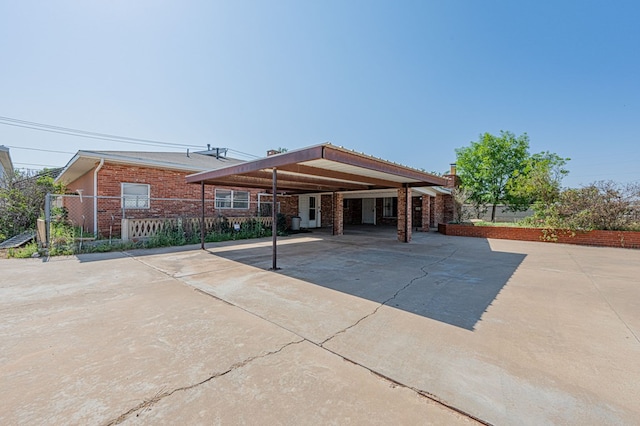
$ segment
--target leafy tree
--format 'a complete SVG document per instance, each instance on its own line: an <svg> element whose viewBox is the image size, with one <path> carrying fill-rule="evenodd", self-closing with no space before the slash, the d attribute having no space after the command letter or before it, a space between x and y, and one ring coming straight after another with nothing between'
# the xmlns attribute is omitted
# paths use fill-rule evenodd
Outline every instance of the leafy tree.
<svg viewBox="0 0 640 426"><path fill-rule="evenodd" d="M562 189L561 185L562 179L569 173L565 166L570 159L561 157L554 153L546 151L533 155L525 160L521 169L517 169L507 184L507 190L510 194L514 205L524 208L531 206L535 212L537 217L542 217L558 200Z"/></svg>
<svg viewBox="0 0 640 426"><path fill-rule="evenodd" d="M54 180L51 176L51 170L45 170L36 175L30 175L25 172L17 170L11 175L6 175L3 183L0 187L0 241L13 236L26 230L35 229L37 219L44 210L45 197L47 193L60 192L62 188L54 184Z"/></svg>
<svg viewBox="0 0 640 426"><path fill-rule="evenodd" d="M501 131L499 137L488 133L482 134L477 142L471 142L470 146L456 149L458 175L461 181L461 186L471 193L469 200L476 206L492 205L491 221L495 222L496 208L497 204L520 205L515 198L508 190L509 180L517 170L522 170L529 155L529 139L526 133L516 137L513 133L506 131Z"/></svg>

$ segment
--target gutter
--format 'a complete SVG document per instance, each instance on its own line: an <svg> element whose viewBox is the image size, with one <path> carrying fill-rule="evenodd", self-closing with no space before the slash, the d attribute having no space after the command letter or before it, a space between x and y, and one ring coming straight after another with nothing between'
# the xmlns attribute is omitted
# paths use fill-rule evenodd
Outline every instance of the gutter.
<svg viewBox="0 0 640 426"><path fill-rule="evenodd" d="M98 204L97 199L98 201L98 173L104 164L104 158L101 158L99 164L94 171L93 193L94 197L93 196L94 226L94 234L97 238L98 234L98 216L97 212Z"/></svg>

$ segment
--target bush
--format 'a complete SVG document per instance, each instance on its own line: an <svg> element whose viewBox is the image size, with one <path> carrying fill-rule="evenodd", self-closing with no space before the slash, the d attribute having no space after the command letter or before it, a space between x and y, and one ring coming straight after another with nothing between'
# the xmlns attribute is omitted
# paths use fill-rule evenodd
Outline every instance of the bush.
<svg viewBox="0 0 640 426"><path fill-rule="evenodd" d="M520 223L524 226L533 226L554 229L589 230L640 230L640 184L632 184L622 185L611 181L600 181L578 189L566 189L562 191L557 202L532 217L523 219Z"/></svg>
<svg viewBox="0 0 640 426"><path fill-rule="evenodd" d="M45 170L36 175L17 170L12 174L0 174L0 240L12 237L28 230L36 229L36 219L43 213L46 193L63 190L61 185L54 185L54 181L50 174L51 170Z"/></svg>
<svg viewBox="0 0 640 426"><path fill-rule="evenodd" d="M30 258L33 254L38 252L38 246L36 242L32 242L20 248L12 248L8 249L7 256L10 258Z"/></svg>

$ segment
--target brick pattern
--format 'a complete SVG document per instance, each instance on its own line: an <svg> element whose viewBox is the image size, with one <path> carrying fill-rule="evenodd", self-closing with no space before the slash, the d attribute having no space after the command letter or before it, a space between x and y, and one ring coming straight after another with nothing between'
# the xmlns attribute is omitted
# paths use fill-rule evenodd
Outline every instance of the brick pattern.
<svg viewBox="0 0 640 426"><path fill-rule="evenodd" d="M432 211L433 213L433 220L432 225L435 226L442 223L448 223L454 219L454 200L452 196L447 194L437 194L435 198L435 205Z"/></svg>
<svg viewBox="0 0 640 426"><path fill-rule="evenodd" d="M344 230L343 203L343 195L340 193L333 193L333 209L332 207L333 215L333 219L332 223L333 227L333 235L343 235Z"/></svg>
<svg viewBox="0 0 640 426"><path fill-rule="evenodd" d="M472 237L532 241L555 242L567 244L606 247L631 248L640 249L640 232L628 231L605 231L601 230L587 231L580 231L556 230L552 232L537 228L497 227L488 227L452 224L438 224L438 232L446 235Z"/></svg>
<svg viewBox="0 0 640 426"><path fill-rule="evenodd" d="M350 225L357 225L362 224L362 199L347 199L345 205L343 215L344 223Z"/></svg>
<svg viewBox="0 0 640 426"><path fill-rule="evenodd" d="M322 214L321 215L321 227L333 227L333 208L332 195L327 194L323 194L321 197L320 206Z"/></svg>
<svg viewBox="0 0 640 426"><path fill-rule="evenodd" d="M435 201L435 197L430 196L429 199L429 226L433 228L437 226L435 210L436 203Z"/></svg>
<svg viewBox="0 0 640 426"><path fill-rule="evenodd" d="M128 218L144 218L157 217L168 218L201 216L201 186L196 184L186 184L186 177L192 171L179 171L119 164L105 163L98 173L98 196L109 197L121 197L121 183L137 183L150 185L150 197L176 200L187 199L198 200L198 202L170 201L160 201L152 200L148 209L127 209L126 214ZM98 232L104 236L112 233L116 235L120 234L120 219L122 215L121 199L98 199ZM224 187L224 189L250 191L250 209L214 209L215 187L208 185L205 189L205 207L207 216L251 216L257 214L257 194L264 191L256 189ZM68 192L74 193L76 189L84 189L84 195L92 195L94 169L67 186ZM91 210L77 213L80 217L69 217L75 223L85 223L88 232L93 232L93 209L90 202L86 204ZM297 215L297 197L280 197L281 213L290 212ZM295 211L289 206L295 202Z"/></svg>
<svg viewBox="0 0 640 426"><path fill-rule="evenodd" d="M287 228L291 228L291 216L298 216L298 196L288 195L278 195L277 199L277 203L279 203L280 207L279 213L285 215L286 220ZM272 195L265 195L263 191L263 195L261 197L261 202L272 203ZM235 215L238 216L243 216L241 215ZM253 201L253 197L251 200Z"/></svg>
<svg viewBox="0 0 640 426"><path fill-rule="evenodd" d="M428 233L431 219L431 197L427 195L423 195L421 200L421 204L422 210L421 208L422 219L420 231Z"/></svg>
<svg viewBox="0 0 640 426"><path fill-rule="evenodd" d="M98 204L98 232L104 235L120 233L120 220L122 212L121 199L121 186L122 182L145 184L150 185L151 206L147 209L129 209L125 212L128 218L158 218L201 217L201 185L186 184L185 178L190 172L110 163L106 162L98 173L98 194L93 194L93 183L94 169L67 186L70 193L74 193L78 189L82 189L84 195L95 195L106 197L119 197L114 199L99 199ZM376 223L381 225L388 224L397 224L400 241L410 241L412 222L424 231L429 229L425 224L444 223L453 218L453 204L450 196L440 195L434 201L427 196L423 197L422 204L418 204L418 197L407 198L404 188L399 192L398 207L398 218L383 218L383 198L376 198ZM336 195L321 195L322 226L333 227L341 236L344 223L358 224L362 223L362 199L349 200L351 209L345 212L343 208L343 196L339 194L339 204L334 203ZM257 195L265 191L257 189L250 189L250 209L214 209L215 186L205 186L205 213L208 217L221 215L239 217L257 215ZM298 196L283 196L278 198L281 213L287 217L287 225L290 226L290 217L298 214ZM84 224L86 232L93 232L93 203L85 203L82 210L76 209L78 217L72 219L75 223ZM404 226L405 211L410 211L408 223ZM411 205L421 206L423 211L412 211ZM223 189L248 190L244 188L224 187ZM185 199L196 200L199 202L172 201ZM263 197L264 202L270 201L268 197ZM167 201L157 201L152 199L167 199ZM404 229L410 230L408 236ZM336 222L338 216L341 222Z"/></svg>
<svg viewBox="0 0 640 426"><path fill-rule="evenodd" d="M411 221L412 217L411 211L412 209L412 197L409 196L409 189L407 188L397 189L398 198L397 213L397 228L398 240L402 242L411 242L412 233L412 225Z"/></svg>

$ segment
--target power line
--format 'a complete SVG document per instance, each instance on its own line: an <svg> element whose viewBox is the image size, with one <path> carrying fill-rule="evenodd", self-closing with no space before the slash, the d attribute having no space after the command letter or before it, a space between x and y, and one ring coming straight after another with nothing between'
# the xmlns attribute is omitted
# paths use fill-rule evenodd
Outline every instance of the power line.
<svg viewBox="0 0 640 426"><path fill-rule="evenodd" d="M29 121L8 117L0 116L0 124L34 130L43 131L79 137L110 141L127 144L168 147L193 148L201 148L200 145L158 141L156 140L136 138L88 131L36 122ZM31 150L56 153L71 154L74 153L68 152L10 146L10 148ZM228 148L230 152L250 158L254 159L262 157L256 155Z"/></svg>
<svg viewBox="0 0 640 426"><path fill-rule="evenodd" d="M201 147L199 145L168 142L114 135L110 134L86 131L82 130L27 121L8 117L0 116L0 124L36 130L87 138L139 145L162 146L197 148Z"/></svg>
<svg viewBox="0 0 640 426"><path fill-rule="evenodd" d="M230 152L235 153L241 155L242 155L253 158L262 158L259 156L257 156L253 154L246 153L229 148L227 148Z"/></svg>
<svg viewBox="0 0 640 426"><path fill-rule="evenodd" d="M67 154L76 154L73 152L59 151L53 150L49 150L36 148L18 147L19 146L4 145L6 146L13 149L18 149L35 151L44 152L56 153Z"/></svg>
<svg viewBox="0 0 640 426"><path fill-rule="evenodd" d="M57 168L61 166L48 165L40 164L27 163L15 162L14 165L19 164L19 165L30 166L44 167L51 168Z"/></svg>

